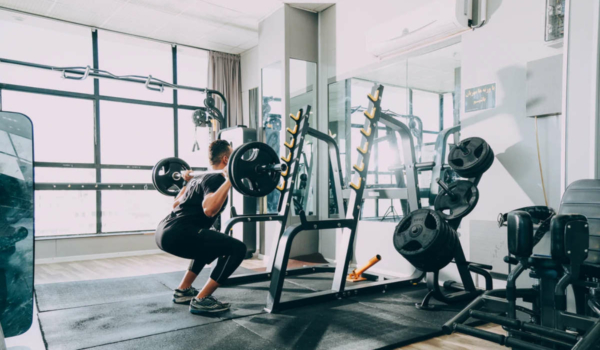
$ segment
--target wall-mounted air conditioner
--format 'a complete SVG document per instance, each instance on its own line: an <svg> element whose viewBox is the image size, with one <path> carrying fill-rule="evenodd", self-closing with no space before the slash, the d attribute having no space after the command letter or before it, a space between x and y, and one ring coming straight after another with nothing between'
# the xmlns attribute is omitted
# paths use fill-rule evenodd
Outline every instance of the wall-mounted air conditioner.
<svg viewBox="0 0 600 350"><path fill-rule="evenodd" d="M367 48L371 54L380 57L407 51L439 41L471 29L473 8L473 1L478 3L480 12L485 14L486 0L434 0L409 12L400 15L392 20L373 27L367 34ZM480 16L479 22L483 24L485 15Z"/></svg>

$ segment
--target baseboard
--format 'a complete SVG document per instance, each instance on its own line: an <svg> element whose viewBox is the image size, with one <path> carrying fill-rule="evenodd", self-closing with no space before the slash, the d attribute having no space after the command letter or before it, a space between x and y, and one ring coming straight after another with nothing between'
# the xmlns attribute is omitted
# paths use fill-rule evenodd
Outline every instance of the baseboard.
<svg viewBox="0 0 600 350"><path fill-rule="evenodd" d="M57 257L52 258L36 259L34 263L37 265L55 263L70 262L90 260L106 259L111 258L127 257L136 256L151 255L163 253L163 251L159 249L151 249L153 250L131 251L120 252L100 254L84 255L77 256Z"/></svg>

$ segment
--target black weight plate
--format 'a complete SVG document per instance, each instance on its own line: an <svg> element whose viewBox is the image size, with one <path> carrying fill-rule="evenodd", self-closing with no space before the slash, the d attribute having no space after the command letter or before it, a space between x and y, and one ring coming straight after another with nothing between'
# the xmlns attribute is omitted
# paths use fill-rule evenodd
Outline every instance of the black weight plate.
<svg viewBox="0 0 600 350"><path fill-rule="evenodd" d="M438 213L428 209L420 209L409 213L397 226L394 235L394 245L397 251L404 256L417 256L426 252L431 245L439 239L442 220Z"/></svg>
<svg viewBox="0 0 600 350"><path fill-rule="evenodd" d="M234 178L232 184L237 191L246 196L259 197L263 197L270 193L278 186L281 174L275 171L267 172L258 172L257 168L264 165L273 165L281 163L279 158L274 150L266 144L261 142L250 142L240 146L232 156L230 160L229 171L230 177Z"/></svg>
<svg viewBox="0 0 600 350"><path fill-rule="evenodd" d="M238 185L234 182L238 179L234 176L233 172L233 168L232 164L234 159L237 159L237 152L240 148L241 147L237 147L232 153L229 158L228 169L228 175L230 182L234 188L238 189Z"/></svg>
<svg viewBox="0 0 600 350"><path fill-rule="evenodd" d="M448 158L448 163L458 174L464 177L464 174L481 167L481 163L485 163L490 158L488 158L491 149L486 141L478 137L472 137L461 141L457 146L451 148Z"/></svg>
<svg viewBox="0 0 600 350"><path fill-rule="evenodd" d="M468 178L473 178L481 175L487 171L490 168L494 161L495 157L493 150L490 147L490 151L489 153L484 161L482 161L480 165L472 169L464 171L462 171L460 175L463 177Z"/></svg>
<svg viewBox="0 0 600 350"><path fill-rule="evenodd" d="M190 170L191 168L188 163L181 159L176 157L171 157L160 160L153 168L152 173L152 181L157 191L158 191L162 194L169 196L176 196L184 185L184 181L182 177L178 181L173 178L174 173L181 173L186 170Z"/></svg>
<svg viewBox="0 0 600 350"><path fill-rule="evenodd" d="M441 189L434 202L434 208L444 220L452 220L464 217L470 213L475 207L479 198L478 190L475 184L469 181L463 180L459 180L447 186L454 196L454 198L446 191Z"/></svg>

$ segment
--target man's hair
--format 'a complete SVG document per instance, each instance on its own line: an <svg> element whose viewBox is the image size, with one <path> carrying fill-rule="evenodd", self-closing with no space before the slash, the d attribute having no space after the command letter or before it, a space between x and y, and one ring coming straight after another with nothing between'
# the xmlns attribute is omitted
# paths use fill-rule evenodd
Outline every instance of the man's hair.
<svg viewBox="0 0 600 350"><path fill-rule="evenodd" d="M228 141L222 140L214 140L209 146L209 160L212 166L218 164L222 161L223 157L229 155L230 151L230 145Z"/></svg>

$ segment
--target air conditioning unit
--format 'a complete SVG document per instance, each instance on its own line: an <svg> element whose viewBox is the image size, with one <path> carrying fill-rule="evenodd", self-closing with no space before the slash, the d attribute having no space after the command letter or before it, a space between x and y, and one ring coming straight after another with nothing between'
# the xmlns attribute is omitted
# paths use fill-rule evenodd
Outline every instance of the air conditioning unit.
<svg viewBox="0 0 600 350"><path fill-rule="evenodd" d="M378 57L382 57L407 51L439 41L471 29L473 6L473 0L436 0L411 11L403 14L390 21L377 25L368 31L367 42L367 50L372 54ZM486 0L482 0L479 8L484 9Z"/></svg>

